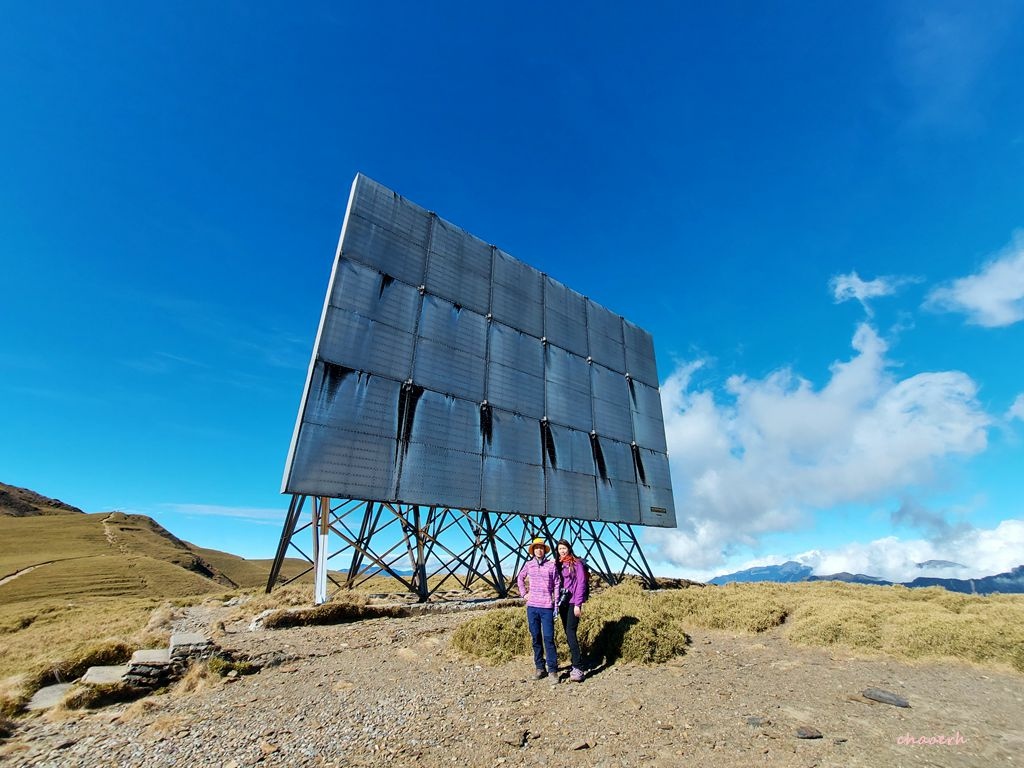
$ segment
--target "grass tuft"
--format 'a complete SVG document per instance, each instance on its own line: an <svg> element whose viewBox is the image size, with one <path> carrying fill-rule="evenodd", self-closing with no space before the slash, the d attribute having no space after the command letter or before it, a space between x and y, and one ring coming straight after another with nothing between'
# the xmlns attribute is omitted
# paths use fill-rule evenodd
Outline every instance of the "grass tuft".
<svg viewBox="0 0 1024 768"><path fill-rule="evenodd" d="M391 617L400 617L408 615L408 610L403 606L370 606L359 600L363 596L355 596L348 602L334 601L308 608L278 610L264 618L263 626L268 629L280 629L292 627L348 623L372 618Z"/></svg>
<svg viewBox="0 0 1024 768"><path fill-rule="evenodd" d="M72 654L56 662L43 662L28 674L27 686L34 691L46 685L71 681L81 677L92 666L123 664L130 658L135 648L131 645L119 640L107 640L78 649Z"/></svg>
<svg viewBox="0 0 1024 768"><path fill-rule="evenodd" d="M603 658L609 663L618 660L647 664L663 662L683 653L689 640L680 623L659 603L659 593L645 592L635 584L627 583L596 595L586 603L578 631L582 651L594 659ZM531 646L524 608L510 608L483 613L460 625L453 634L453 646L470 655L495 663L501 663L530 653ZM556 641L563 655L568 652L560 626L556 620Z"/></svg>
<svg viewBox="0 0 1024 768"><path fill-rule="evenodd" d="M68 710L93 709L116 703L131 701L145 694L145 690L126 685L122 683L112 683L110 684L77 686L71 689L61 702L60 706Z"/></svg>
<svg viewBox="0 0 1024 768"><path fill-rule="evenodd" d="M779 627L793 643L814 646L838 646L865 653L881 653L904 659L951 659L994 666L1007 666L1024 673L1024 595L975 596L952 593L940 588L916 589L824 582L787 584L758 583L645 592L631 582L603 591L586 603L578 633L583 651L594 657L651 664L684 654L688 627L758 633ZM453 646L472 656L498 663L530 653L530 642L523 608L495 611L472 618L460 626L453 635Z"/></svg>
<svg viewBox="0 0 1024 768"><path fill-rule="evenodd" d="M211 673L220 677L225 677L231 672L235 672L239 675L249 675L254 674L260 671L259 665L246 661L229 660L224 658L215 656L209 659L207 663L208 668Z"/></svg>

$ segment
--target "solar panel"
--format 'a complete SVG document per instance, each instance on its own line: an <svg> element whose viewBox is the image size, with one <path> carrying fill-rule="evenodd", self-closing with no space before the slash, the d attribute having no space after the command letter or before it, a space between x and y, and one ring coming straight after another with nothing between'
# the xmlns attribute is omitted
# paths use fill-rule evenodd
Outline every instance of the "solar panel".
<svg viewBox="0 0 1024 768"><path fill-rule="evenodd" d="M355 179L286 467L282 491L289 493L672 527L675 520L653 341L646 331L546 275L361 175Z"/></svg>

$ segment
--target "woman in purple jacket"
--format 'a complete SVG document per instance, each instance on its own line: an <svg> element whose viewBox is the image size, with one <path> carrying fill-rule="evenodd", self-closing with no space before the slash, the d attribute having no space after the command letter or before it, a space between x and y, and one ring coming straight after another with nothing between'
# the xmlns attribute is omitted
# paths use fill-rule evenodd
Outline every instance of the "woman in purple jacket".
<svg viewBox="0 0 1024 768"><path fill-rule="evenodd" d="M554 638L554 609L558 591L558 580L555 560L547 559L549 548L542 538L535 538L529 546L531 556L518 575L517 581L519 592L525 598L528 624L532 640L535 665L535 679L541 680L546 676L552 684L560 683L557 671L557 655Z"/></svg>
<svg viewBox="0 0 1024 768"><path fill-rule="evenodd" d="M577 637L577 629L586 595L586 572L582 560L574 555L571 544L566 539L560 539L557 543L558 562L560 567L560 582L563 593L569 596L559 602L558 609L570 651L571 661L570 682L582 682L584 678L581 655Z"/></svg>

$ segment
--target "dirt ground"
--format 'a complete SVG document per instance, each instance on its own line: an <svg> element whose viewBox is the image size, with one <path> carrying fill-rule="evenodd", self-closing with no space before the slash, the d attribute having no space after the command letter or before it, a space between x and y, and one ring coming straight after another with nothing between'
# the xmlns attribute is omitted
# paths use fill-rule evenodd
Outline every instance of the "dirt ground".
<svg viewBox="0 0 1024 768"><path fill-rule="evenodd" d="M376 619L356 624L250 632L244 623L230 624L221 646L267 663L258 674L213 683L187 694L164 694L83 714L54 712L27 721L0 750L0 763L12 766L214 766L375 765L472 766L757 766L1011 766L1024 763L1024 675L952 663L912 664L790 645L779 630L757 636L693 630L689 652L669 664L651 667L618 664L593 670L583 684L534 682L531 658L496 666L481 665L449 649L452 630L469 616L445 614L401 619ZM859 694L871 686L905 696L910 709L868 701ZM821 738L797 738L801 725L819 730Z"/></svg>

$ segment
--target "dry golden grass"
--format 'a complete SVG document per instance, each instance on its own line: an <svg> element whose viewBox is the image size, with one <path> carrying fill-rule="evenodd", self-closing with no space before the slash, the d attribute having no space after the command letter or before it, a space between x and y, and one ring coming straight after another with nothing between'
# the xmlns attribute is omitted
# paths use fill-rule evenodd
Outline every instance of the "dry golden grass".
<svg viewBox="0 0 1024 768"><path fill-rule="evenodd" d="M164 714L155 718L148 728L152 732L158 734L170 734L188 727L190 721L185 715L178 715Z"/></svg>
<svg viewBox="0 0 1024 768"><path fill-rule="evenodd" d="M68 681L81 675L89 666L122 663L138 648L158 646L167 643L168 632L145 631L156 603L150 600L103 597L71 601L57 600L23 602L0 606L0 712L15 713L39 687L53 682Z"/></svg>
<svg viewBox="0 0 1024 768"><path fill-rule="evenodd" d="M684 653L688 638L677 616L666 610L659 593L644 592L635 584L629 583L601 592L588 601L579 625L578 637L584 653L605 658L610 662L620 660L641 663L659 663ZM531 648L525 613L522 607L485 612L456 628L452 642L455 647L471 655L499 663L530 653ZM568 654L560 626L556 619L556 641L562 654Z"/></svg>
<svg viewBox="0 0 1024 768"><path fill-rule="evenodd" d="M141 719L148 719L156 712L167 706L167 695L153 695L138 700L132 703L125 708L117 718L118 722L129 722Z"/></svg>
<svg viewBox="0 0 1024 768"><path fill-rule="evenodd" d="M171 697L178 698L215 686L218 681L219 676L211 672L208 664L199 663L190 665L181 679L177 681L171 689Z"/></svg>
<svg viewBox="0 0 1024 768"><path fill-rule="evenodd" d="M256 589L265 587L269 575L271 562L266 560L257 561L253 560L248 560L238 556L216 550L199 547L189 543L188 548L233 582L240 589Z"/></svg>
<svg viewBox="0 0 1024 768"><path fill-rule="evenodd" d="M366 597L357 593L350 593L345 595L336 597L331 601L318 606L277 610L266 617L263 624L266 629L281 629L291 627L347 623L372 618L407 616L407 612L404 606L371 606L366 604Z"/></svg>
<svg viewBox="0 0 1024 768"><path fill-rule="evenodd" d="M837 645L860 651L878 652L905 659L951 659L995 666L1009 666L1024 673L1024 595L999 595L979 596L951 593L941 588L912 589L898 586L883 588L832 582L785 585L790 616L787 622L787 635L792 642L820 646Z"/></svg>
<svg viewBox="0 0 1024 768"><path fill-rule="evenodd" d="M951 593L939 588L917 589L846 584L834 582L809 582L792 584L731 584L727 586L644 592L634 584L624 584L595 595L586 605L579 629L580 646L591 655L642 663L656 663L685 653L687 628L705 628L757 633L780 627L792 642L811 646L837 646L860 652L881 653L904 659L948 659L1013 668L1024 673L1024 595L973 596ZM468 654L498 662L531 653L524 609L518 608L492 612L472 618L456 630L452 645Z"/></svg>
<svg viewBox="0 0 1024 768"><path fill-rule="evenodd" d="M93 709L115 703L131 701L138 698L146 692L121 683L111 683L100 685L74 686L60 703L60 707L67 710Z"/></svg>

